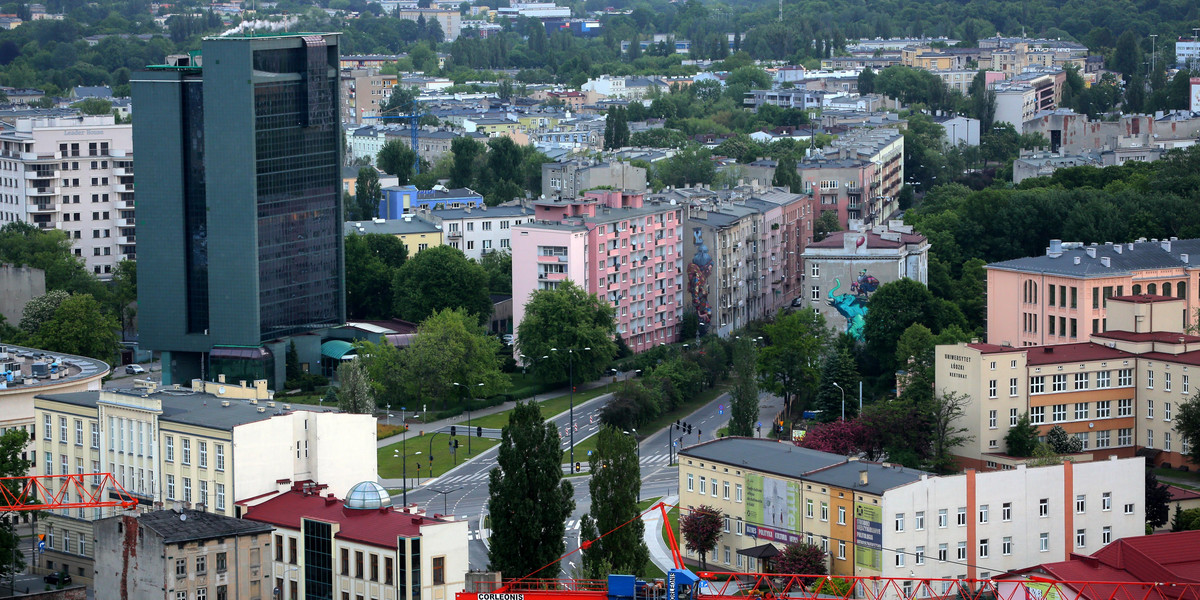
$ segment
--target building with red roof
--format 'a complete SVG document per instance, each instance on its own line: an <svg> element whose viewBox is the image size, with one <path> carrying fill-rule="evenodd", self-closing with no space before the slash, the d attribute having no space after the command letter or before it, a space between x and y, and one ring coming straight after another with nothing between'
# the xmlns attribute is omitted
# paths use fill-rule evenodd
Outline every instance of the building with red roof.
<svg viewBox="0 0 1200 600"><path fill-rule="evenodd" d="M1015 347L994 342L938 346L935 359L936 389L969 396L963 423L974 441L955 449L960 465L982 469L1009 469L1026 459L1007 455L1005 436L1024 413L1043 437L1056 425L1081 441L1082 451L1073 458L1077 461L1143 455L1156 466L1197 469L1187 457L1191 442L1174 429L1179 406L1195 394L1190 379L1200 365L1200 336L1185 333L1187 302L1184 298L1140 294L1097 298L1105 304L1104 325L1091 333L1091 341ZM1063 327L1075 338L1073 320L1056 315L1043 321L1061 333ZM1073 292L1057 290L1055 304L1072 303ZM1044 318L1039 314L1025 324L1031 330ZM1032 296L1026 297L1031 311L1037 308Z"/></svg>
<svg viewBox="0 0 1200 600"><path fill-rule="evenodd" d="M468 562L468 523L452 516L430 515L414 507L395 508L386 490L374 482L366 481L353 486L342 500L322 486L308 482L297 482L287 491L249 508L243 518L275 526L272 578L279 598L308 598L446 599L464 588Z"/></svg>
<svg viewBox="0 0 1200 600"><path fill-rule="evenodd" d="M1058 589L1059 596L1082 600L1174 600L1197 597L1198 587L1185 585L1121 586L1117 582L1149 582L1183 584L1200 584L1200 530L1118 539L1089 556L1072 553L1067 561L1045 563L1014 571L997 578L1000 596L1006 597L1006 586L1011 592L1012 582L1033 580L1044 584L1049 583ZM1058 582L1092 582L1086 585Z"/></svg>

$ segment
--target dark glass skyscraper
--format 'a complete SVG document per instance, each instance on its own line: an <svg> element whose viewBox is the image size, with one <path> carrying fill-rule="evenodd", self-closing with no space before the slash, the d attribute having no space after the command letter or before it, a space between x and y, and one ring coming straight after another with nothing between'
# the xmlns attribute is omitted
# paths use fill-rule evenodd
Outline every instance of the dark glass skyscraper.
<svg viewBox="0 0 1200 600"><path fill-rule="evenodd" d="M176 58L176 64L150 67L133 78L133 95L139 114L134 127L134 145L147 176L138 182L139 286L139 345L162 353L165 384L225 373L230 380L268 378L273 386L282 383L284 356L290 338L344 323L344 274L341 217L338 37L335 33L206 38L199 57Z"/></svg>

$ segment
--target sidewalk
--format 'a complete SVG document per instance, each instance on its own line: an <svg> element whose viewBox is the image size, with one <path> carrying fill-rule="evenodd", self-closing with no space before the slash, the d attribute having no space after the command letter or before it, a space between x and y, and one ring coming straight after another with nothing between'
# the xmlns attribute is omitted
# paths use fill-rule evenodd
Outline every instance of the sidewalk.
<svg viewBox="0 0 1200 600"><path fill-rule="evenodd" d="M651 560L655 565L665 573L671 569L675 568L672 552L664 539L663 526L663 515L658 509L643 515L642 519L645 524L643 536L646 545L649 551ZM678 496L668 496L661 499L662 502L669 506L677 504L679 500Z"/></svg>

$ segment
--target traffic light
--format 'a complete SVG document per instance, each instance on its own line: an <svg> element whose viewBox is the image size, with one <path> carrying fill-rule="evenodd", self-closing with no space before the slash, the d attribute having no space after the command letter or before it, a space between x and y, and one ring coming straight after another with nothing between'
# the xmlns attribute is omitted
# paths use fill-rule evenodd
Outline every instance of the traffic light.
<svg viewBox="0 0 1200 600"><path fill-rule="evenodd" d="M456 426L452 425L450 427L450 434L452 437L456 436Z"/></svg>
<svg viewBox="0 0 1200 600"><path fill-rule="evenodd" d="M476 431L477 437L481 438L482 436L482 428L481 426L477 426Z"/></svg>
<svg viewBox="0 0 1200 600"><path fill-rule="evenodd" d="M581 472L581 464L580 462L576 462L574 466L575 470L576 473Z"/></svg>
<svg viewBox="0 0 1200 600"><path fill-rule="evenodd" d="M421 463L417 462L419 463L416 463L416 468L418 472L420 471L421 467Z"/></svg>
<svg viewBox="0 0 1200 600"><path fill-rule="evenodd" d="M685 431L689 434L693 433L692 432L692 427L691 425L687 425L687 430Z"/></svg>
<svg viewBox="0 0 1200 600"><path fill-rule="evenodd" d="M459 440L455 439L454 442L454 448L456 449L460 447L460 445Z"/></svg>

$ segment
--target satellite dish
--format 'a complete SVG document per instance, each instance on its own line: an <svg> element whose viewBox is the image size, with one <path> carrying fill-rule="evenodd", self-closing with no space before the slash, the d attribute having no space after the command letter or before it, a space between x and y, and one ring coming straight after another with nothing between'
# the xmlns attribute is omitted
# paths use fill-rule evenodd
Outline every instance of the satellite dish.
<svg viewBox="0 0 1200 600"><path fill-rule="evenodd" d="M180 514L180 520L182 521L186 521L187 519L187 515L185 514Z"/></svg>
<svg viewBox="0 0 1200 600"><path fill-rule="evenodd" d="M220 386L218 389L218 393L220 394L224 394L225 392L225 388L224 386Z"/></svg>

